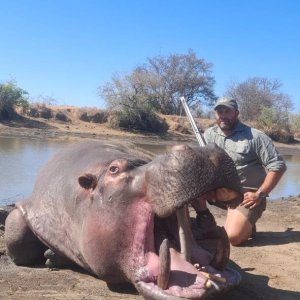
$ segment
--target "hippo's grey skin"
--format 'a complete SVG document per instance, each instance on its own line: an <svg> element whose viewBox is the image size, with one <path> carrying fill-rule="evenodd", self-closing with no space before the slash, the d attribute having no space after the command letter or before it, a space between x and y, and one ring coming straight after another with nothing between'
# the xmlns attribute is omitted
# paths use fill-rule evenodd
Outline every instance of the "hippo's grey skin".
<svg viewBox="0 0 300 300"><path fill-rule="evenodd" d="M197 150L184 146L178 146L168 153L159 156L151 161L132 149L110 145L104 145L100 142L90 142L71 146L58 153L40 172L31 198L16 204L16 209L11 212L6 221L5 232L6 243L9 254L17 264L28 265L40 260L48 247L60 256L68 259L107 282L132 282L145 299L201 299L237 285L240 279L239 274L229 269L220 271L211 266L212 254L200 247L191 236L186 239L190 245L180 246L176 214L185 209L185 205L209 190L226 187L235 192L230 202L238 204L241 200L239 181L233 162L225 152L216 146L207 146ZM185 260L179 253L181 248L188 248L191 263ZM199 263L203 267L200 273L192 264ZM209 274L225 277L221 280L215 277L208 279ZM191 233L189 225L184 230Z"/></svg>

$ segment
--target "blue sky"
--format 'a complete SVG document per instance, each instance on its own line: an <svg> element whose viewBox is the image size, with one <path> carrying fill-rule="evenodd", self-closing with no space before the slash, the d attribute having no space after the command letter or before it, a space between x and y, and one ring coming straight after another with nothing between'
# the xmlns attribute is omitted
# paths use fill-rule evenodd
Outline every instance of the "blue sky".
<svg viewBox="0 0 300 300"><path fill-rule="evenodd" d="M255 76L279 79L283 85L281 91L289 95L294 103L296 113L300 112L300 1L296 0L169 0L97 0L0 0L0 81L4 82L10 79L15 79L20 87L28 91L31 97L53 97L57 104L104 107L104 102L97 94L97 88L110 80L114 73L130 73L137 65L145 63L148 57L153 57L157 55L186 54L190 48L200 57L213 64L212 71L216 81L215 89L216 95L222 95L230 81L242 81Z"/></svg>

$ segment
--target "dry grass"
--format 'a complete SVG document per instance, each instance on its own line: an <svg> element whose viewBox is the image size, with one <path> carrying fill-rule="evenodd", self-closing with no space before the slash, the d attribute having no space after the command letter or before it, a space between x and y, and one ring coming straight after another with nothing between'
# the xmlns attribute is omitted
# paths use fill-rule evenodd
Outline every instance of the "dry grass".
<svg viewBox="0 0 300 300"><path fill-rule="evenodd" d="M186 116L166 115L159 115L164 119L165 119L168 124L170 129L169 130L177 132L184 134L193 134L192 128L190 123ZM195 119L196 124L199 130L203 131L209 127L213 126L215 122L213 119Z"/></svg>
<svg viewBox="0 0 300 300"><path fill-rule="evenodd" d="M95 107L81 107L61 105L32 104L25 117L42 122L47 122L47 123L65 130L82 131L102 131L111 130L106 122L110 112L109 110L99 109ZM169 130L168 133L175 133L186 135L193 135L192 129L187 117L183 116L167 115L160 115L160 117L166 121L169 126ZM210 119L194 119L199 129L203 131L214 124L214 120ZM36 114L30 113L37 110ZM63 117L63 116L65 116L65 121Z"/></svg>

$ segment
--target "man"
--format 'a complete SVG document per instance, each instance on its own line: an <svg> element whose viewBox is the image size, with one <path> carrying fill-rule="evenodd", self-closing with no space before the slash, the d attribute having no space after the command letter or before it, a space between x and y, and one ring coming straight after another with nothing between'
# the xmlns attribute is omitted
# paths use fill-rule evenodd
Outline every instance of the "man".
<svg viewBox="0 0 300 300"><path fill-rule="evenodd" d="M270 138L260 131L250 127L240 122L238 118L239 114L238 105L235 99L228 97L220 97L214 108L217 125L206 130L204 136L207 143L215 143L226 151L233 160L236 166L244 191L244 198L241 204L235 209L228 208L226 221L224 226L232 245L236 246L249 239L255 231L255 224L262 214L266 207L266 198L276 185L286 170L286 166L283 159L277 151ZM197 222L200 227L202 222L213 224L214 222L213 218L206 206L206 200L213 200L215 193L211 193L205 195L193 203L193 205L197 213Z"/></svg>

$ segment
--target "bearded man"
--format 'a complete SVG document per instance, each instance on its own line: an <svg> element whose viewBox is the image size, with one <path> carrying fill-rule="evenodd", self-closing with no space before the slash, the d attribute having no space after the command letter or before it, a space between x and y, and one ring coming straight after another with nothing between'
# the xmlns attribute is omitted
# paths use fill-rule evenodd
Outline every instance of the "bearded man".
<svg viewBox="0 0 300 300"><path fill-rule="evenodd" d="M243 123L238 119L239 113L238 105L235 99L228 97L222 97L217 100L215 107L215 116L217 125L206 130L204 136L207 143L214 143L225 150L234 161L242 185L244 189L244 198L241 204L236 208L227 208L227 218L224 226L232 245L237 246L254 236L256 229L255 224L266 208L266 199L268 195L275 187L286 170L286 165L282 157L276 149L271 139L264 133ZM211 192L194 201L192 205L195 209L197 213L197 223L199 227L205 228L209 222L213 227L215 223L213 218L206 206L206 201L213 202L215 195Z"/></svg>

